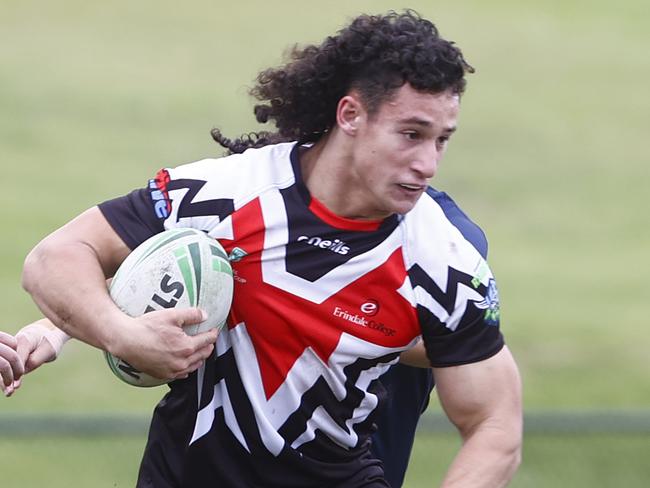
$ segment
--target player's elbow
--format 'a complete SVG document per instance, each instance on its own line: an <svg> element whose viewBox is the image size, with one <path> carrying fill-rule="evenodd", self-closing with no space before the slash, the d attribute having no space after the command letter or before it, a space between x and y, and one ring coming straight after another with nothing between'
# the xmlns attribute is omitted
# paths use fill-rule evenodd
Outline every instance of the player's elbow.
<svg viewBox="0 0 650 488"><path fill-rule="evenodd" d="M37 244L26 257L23 265L22 280L22 288L33 296L37 295L42 291L46 290L49 285L50 279L53 275L58 275L66 272L73 264L82 251L78 246L62 245L61 241L50 235Z"/></svg>
<svg viewBox="0 0 650 488"><path fill-rule="evenodd" d="M37 291L40 280L40 272L43 268L43 263L46 262L46 256L47 252L45 243L41 242L26 256L23 267L22 276L22 286L24 290L33 295Z"/></svg>

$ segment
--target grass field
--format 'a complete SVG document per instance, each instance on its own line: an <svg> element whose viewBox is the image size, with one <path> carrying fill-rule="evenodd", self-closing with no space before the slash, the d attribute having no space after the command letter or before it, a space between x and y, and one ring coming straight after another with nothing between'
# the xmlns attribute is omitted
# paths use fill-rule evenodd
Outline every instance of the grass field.
<svg viewBox="0 0 650 488"><path fill-rule="evenodd" d="M456 41L478 72L469 78L458 131L433 185L447 190L486 231L490 239L490 261L499 281L506 336L523 372L526 409L650 408L650 375L647 278L650 228L647 212L650 153L645 136L650 115L647 1L643 0L593 0L419 2L409 4L437 23L445 36ZM39 239L89 206L143 185L157 169L221 153L208 133L217 124L229 135L255 129L246 92L258 70L280 61L282 51L291 44L320 40L358 12L400 8L404 5L385 1L330 2L327 8L293 0L274 3L189 0L184 3L117 0L108 4L67 0L52 2L0 0L0 227L4 238L0 247L0 329L14 331L39 314L19 285L23 258ZM11 400L0 399L0 414L57 412L78 413L145 413L150 411L161 390L142 391L120 385L110 375L99 352L74 344L58 362L27 378L23 389ZM648 447L645 437L602 438L533 438L527 446L527 456L515 486L613 486L614 475L627 487L648 476L647 468L632 455ZM3 439L0 431L0 472L13 472L13 486L28 486L27 478L20 479L20 461L39 445L39 466L58 456L87 459L78 469L80 486L130 486L132 472L107 475L105 485L84 481L85 474L108 473L108 465L136 463L142 439L38 440ZM408 487L430 483L430 459L450 450L448 439L420 440ZM29 472L34 476L49 472L46 468Z"/></svg>
<svg viewBox="0 0 650 488"><path fill-rule="evenodd" d="M71 486L124 488L134 486L138 466L144 443L143 438L128 436L114 437L44 437L0 439L0 456L2 460L3 486L21 488L67 488ZM560 487L584 488L603 487L645 488L650 477L650 467L647 462L647 453L650 448L650 440L639 436L577 436L571 437L547 435L527 438L522 467L511 484L512 488L537 488ZM414 450L411 469L404 484L405 488L431 488L444 476L444 468L452 457L458 442L454 436L429 434L419 436ZM39 469L25 469L25 458Z"/></svg>

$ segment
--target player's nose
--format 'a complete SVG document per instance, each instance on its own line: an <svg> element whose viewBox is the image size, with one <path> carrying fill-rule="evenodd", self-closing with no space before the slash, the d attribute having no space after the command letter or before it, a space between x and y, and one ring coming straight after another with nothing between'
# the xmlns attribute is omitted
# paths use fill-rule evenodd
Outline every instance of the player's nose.
<svg viewBox="0 0 650 488"><path fill-rule="evenodd" d="M434 153L429 152L421 155L418 159L412 161L411 165L411 169L417 173L421 177L427 180L431 178L435 175L437 171L439 158L439 155L436 150Z"/></svg>

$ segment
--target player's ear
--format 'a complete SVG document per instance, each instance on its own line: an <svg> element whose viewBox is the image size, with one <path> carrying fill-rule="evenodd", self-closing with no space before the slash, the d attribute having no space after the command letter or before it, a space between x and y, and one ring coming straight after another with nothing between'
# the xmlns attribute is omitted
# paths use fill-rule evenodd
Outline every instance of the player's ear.
<svg viewBox="0 0 650 488"><path fill-rule="evenodd" d="M351 92L340 99L337 108L336 117L338 127L345 133L353 137L357 133L359 126L363 121L365 117L365 110L360 100L360 98L356 92Z"/></svg>

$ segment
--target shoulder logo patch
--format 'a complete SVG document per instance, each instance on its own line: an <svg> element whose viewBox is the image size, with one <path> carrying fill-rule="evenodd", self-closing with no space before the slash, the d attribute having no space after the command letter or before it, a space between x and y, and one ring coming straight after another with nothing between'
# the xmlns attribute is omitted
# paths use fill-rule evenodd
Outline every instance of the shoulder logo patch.
<svg viewBox="0 0 650 488"><path fill-rule="evenodd" d="M495 280L491 278L488 283L487 291L484 300L481 302L475 304L477 308L485 310L484 320L487 325L495 326L499 324L500 314L500 304L498 291Z"/></svg>
<svg viewBox="0 0 650 488"><path fill-rule="evenodd" d="M149 190L153 203L156 216L160 219L164 219L168 218L171 212L171 203L167 187L170 181L170 176L168 171L164 169L161 169L154 179L149 180Z"/></svg>

